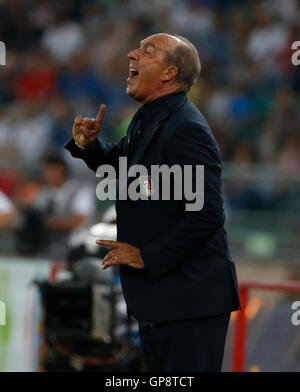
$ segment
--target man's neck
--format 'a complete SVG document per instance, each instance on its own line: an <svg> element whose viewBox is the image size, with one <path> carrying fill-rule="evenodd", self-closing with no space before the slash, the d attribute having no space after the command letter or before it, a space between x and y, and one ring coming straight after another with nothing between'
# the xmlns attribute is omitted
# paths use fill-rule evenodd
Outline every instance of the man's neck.
<svg viewBox="0 0 300 392"><path fill-rule="evenodd" d="M145 104L164 96L177 93L178 92L182 91L181 87L176 85L177 86L174 86L164 87L158 90L157 90L148 96L145 100L140 103L141 106L145 105Z"/></svg>

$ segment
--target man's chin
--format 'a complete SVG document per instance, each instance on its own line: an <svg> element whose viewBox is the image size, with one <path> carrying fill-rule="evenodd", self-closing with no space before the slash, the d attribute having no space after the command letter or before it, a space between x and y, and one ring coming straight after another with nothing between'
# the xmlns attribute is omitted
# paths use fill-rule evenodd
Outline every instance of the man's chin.
<svg viewBox="0 0 300 392"><path fill-rule="evenodd" d="M135 94L135 90L128 86L127 85L126 92L127 96L134 98Z"/></svg>
<svg viewBox="0 0 300 392"><path fill-rule="evenodd" d="M135 89L132 85L131 87L128 83L126 90L126 94L133 99L138 102L143 102L144 98L143 95L142 97L137 86L135 86Z"/></svg>
<svg viewBox="0 0 300 392"><path fill-rule="evenodd" d="M131 97L133 94L133 93L130 88L127 87L126 90L126 94Z"/></svg>

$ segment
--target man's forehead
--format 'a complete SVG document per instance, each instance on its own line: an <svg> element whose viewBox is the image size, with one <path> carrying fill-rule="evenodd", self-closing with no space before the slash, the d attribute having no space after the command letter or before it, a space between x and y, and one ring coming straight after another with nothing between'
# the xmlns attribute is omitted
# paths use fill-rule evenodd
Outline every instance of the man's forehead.
<svg viewBox="0 0 300 392"><path fill-rule="evenodd" d="M184 42L178 38L168 34L164 34L160 33L162 34L156 34L148 37L144 39L139 43L142 45L150 44L158 48L165 49L172 46L176 46Z"/></svg>

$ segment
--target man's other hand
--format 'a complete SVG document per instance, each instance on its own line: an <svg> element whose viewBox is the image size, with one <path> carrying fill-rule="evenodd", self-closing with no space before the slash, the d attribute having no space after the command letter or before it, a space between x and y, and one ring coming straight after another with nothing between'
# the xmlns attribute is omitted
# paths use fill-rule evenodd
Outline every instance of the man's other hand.
<svg viewBox="0 0 300 392"><path fill-rule="evenodd" d="M96 118L90 118L82 117L81 115L77 115L74 122L73 127L73 137L76 142L83 147L87 147L91 143L97 138L102 126L103 121L105 116L106 109L106 105L101 104Z"/></svg>
<svg viewBox="0 0 300 392"><path fill-rule="evenodd" d="M97 240L96 243L100 245L113 248L113 250L108 253L103 260L102 265L102 269L106 270L105 269L113 265L126 265L130 267L140 269L144 268L144 263L141 256L140 249L129 244L123 242L102 240Z"/></svg>

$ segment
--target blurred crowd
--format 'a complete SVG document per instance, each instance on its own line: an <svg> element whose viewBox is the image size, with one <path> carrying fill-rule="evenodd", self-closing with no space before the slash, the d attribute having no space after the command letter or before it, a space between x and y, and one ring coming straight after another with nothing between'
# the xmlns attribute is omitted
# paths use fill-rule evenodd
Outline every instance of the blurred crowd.
<svg viewBox="0 0 300 392"><path fill-rule="evenodd" d="M127 123L137 106L124 94L128 69L127 53L138 45L144 37L157 32L171 32L186 36L194 43L199 51L203 69L202 77L189 95L206 115L221 146L224 161L276 162L288 169L298 170L300 162L300 122L299 101L300 87L299 68L291 64L291 43L300 39L300 6L297 0L137 0L1 0L0 5L0 37L7 47L7 66L0 69L0 137L1 159L17 160L34 164L49 146L61 148L70 137L74 115L78 113L94 116L100 103L105 102L108 107L104 136L110 140L116 140L125 132Z"/></svg>
<svg viewBox="0 0 300 392"><path fill-rule="evenodd" d="M300 168L300 66L294 66L291 61L293 41L300 40L300 5L298 0L42 0L0 0L0 40L5 42L7 50L7 65L0 70L0 189L10 196L16 191L13 185L24 168L36 169L49 149L61 151L71 165L76 165L66 154L62 146L70 139L73 120L76 114L95 117L100 103L105 103L108 109L102 136L105 140L116 141L126 132L127 126L138 105L125 95L128 64L127 53L138 45L145 36L160 32L178 33L190 39L198 49L202 64L202 76L188 95L205 114L220 145L224 162L236 164L261 164L276 165L284 175L297 174ZM32 187L21 190L23 198L30 200L35 192Z"/></svg>

